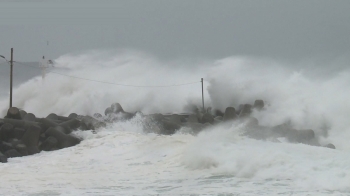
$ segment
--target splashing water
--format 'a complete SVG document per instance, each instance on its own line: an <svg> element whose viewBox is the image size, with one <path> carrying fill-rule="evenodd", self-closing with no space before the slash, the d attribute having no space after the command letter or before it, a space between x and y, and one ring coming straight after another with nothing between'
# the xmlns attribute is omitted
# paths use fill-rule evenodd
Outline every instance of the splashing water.
<svg viewBox="0 0 350 196"><path fill-rule="evenodd" d="M144 133L138 116L127 122L113 124L95 134L79 131L75 133L85 140L77 146L53 152L43 152L33 156L10 159L9 163L0 166L6 182L0 185L2 194L16 194L21 193L37 195L43 194L50 195L61 194L66 195L83 194L89 195L118 194L130 195L167 194L181 195L196 194L218 195L230 193L248 195L300 195L315 194L319 195L348 194L350 190L349 181L350 145L347 141L350 136L348 117L350 113L347 88L350 84L349 69L340 67L330 70L327 66L301 65L247 57L234 57L213 61L162 61L148 55L132 52L121 53L94 51L77 55L64 55L56 60L56 67L63 69L59 72L67 75L113 83L143 86L153 86L178 84L198 81L198 84L161 88L131 87L100 83L49 73L44 81L39 77L27 81L14 90L14 105L41 116L45 116L52 112L63 115L73 112L84 114L102 113L111 103L119 102L127 112L140 111L144 113L161 113L184 112L193 104L201 107L201 90L200 77L205 79L205 106L223 110L229 106L237 107L240 103L252 103L257 99L263 99L266 104L265 110L251 114L264 126L273 126L289 121L297 128L303 129L307 128L314 129L318 135L326 126L329 137L321 139L335 144L337 150L298 144L254 140L241 135L241 126L216 126L205 130L196 136L180 133L169 136L161 136L150 133ZM7 107L8 101L4 100L0 102L3 114ZM14 184L20 185L14 188Z"/></svg>

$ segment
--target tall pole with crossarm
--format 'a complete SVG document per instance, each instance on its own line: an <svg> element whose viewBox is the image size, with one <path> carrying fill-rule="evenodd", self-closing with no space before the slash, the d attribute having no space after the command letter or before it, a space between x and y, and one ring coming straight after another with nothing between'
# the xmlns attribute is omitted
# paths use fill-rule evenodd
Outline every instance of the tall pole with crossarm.
<svg viewBox="0 0 350 196"><path fill-rule="evenodd" d="M10 64L11 68L10 75L10 109L12 106L12 95L13 79L13 48L11 48L11 57Z"/></svg>

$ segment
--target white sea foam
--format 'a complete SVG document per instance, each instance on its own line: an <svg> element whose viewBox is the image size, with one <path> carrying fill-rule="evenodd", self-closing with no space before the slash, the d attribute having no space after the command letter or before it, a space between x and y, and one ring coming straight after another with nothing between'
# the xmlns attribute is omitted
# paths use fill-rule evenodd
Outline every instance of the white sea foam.
<svg viewBox="0 0 350 196"><path fill-rule="evenodd" d="M94 51L78 55L65 55L56 60L56 66L65 69L59 73L83 78L121 84L136 85L163 85L185 83L198 80L197 84L167 88L150 88L128 87L95 82L49 73L44 81L39 78L35 78L23 84L14 90L14 105L40 116L45 116L52 112L64 115L74 112L84 114L103 113L105 108L114 102L119 102L126 111L140 111L144 113L167 112L183 112L192 104L201 105L201 87L199 81L202 76L205 80L205 105L221 110L228 106L236 107L241 103L253 103L255 99L264 99L267 105L263 111L253 113L261 125L272 126L288 121L295 127L302 129L313 128L324 144L331 142L336 146L337 150L300 144L254 140L241 135L242 125L210 127L196 136L183 133L178 133L171 136L163 136L143 132L140 116L126 122L113 124L104 129L98 130L97 134L79 131L74 133L85 139L82 143L74 147L52 152L45 152L32 156L9 159L9 163L0 165L0 171L3 179L0 185L0 193L4 195L109 195L185 195L194 194L223 195L231 193L245 195L334 195L349 194L350 145L347 140L350 136L348 116L350 115L347 87L350 83L349 70L341 67L331 71L326 67L303 66L269 60L244 57L232 57L215 61L176 61L166 62L147 55L133 52L98 52ZM0 102L0 107L4 112L9 101L4 100ZM324 134L324 130L328 130L328 138Z"/></svg>

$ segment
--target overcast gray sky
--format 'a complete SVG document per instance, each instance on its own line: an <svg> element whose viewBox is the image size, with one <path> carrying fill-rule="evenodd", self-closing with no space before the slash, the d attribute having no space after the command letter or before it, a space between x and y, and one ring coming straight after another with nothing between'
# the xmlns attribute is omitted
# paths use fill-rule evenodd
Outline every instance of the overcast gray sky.
<svg viewBox="0 0 350 196"><path fill-rule="evenodd" d="M156 55L161 58L169 58L174 59L183 57L190 58L202 57L207 58L221 58L234 55L250 55L292 60L299 60L308 58L325 57L333 58L350 54L350 0L344 0L206 0L68 0L29 0L25 1L17 0L0 0L0 55L10 56L10 47L15 49L15 59L22 61L36 61L44 54L54 59L64 54L92 49L111 49L126 48L139 50Z"/></svg>

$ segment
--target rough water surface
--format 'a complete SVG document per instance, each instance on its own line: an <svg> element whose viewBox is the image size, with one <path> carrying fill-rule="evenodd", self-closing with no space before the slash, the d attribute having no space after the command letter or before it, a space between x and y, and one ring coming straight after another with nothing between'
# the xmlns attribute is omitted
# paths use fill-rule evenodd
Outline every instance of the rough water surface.
<svg viewBox="0 0 350 196"><path fill-rule="evenodd" d="M192 105L201 106L201 87L199 81L202 76L205 80L205 106L223 110L227 106L237 107L241 103L251 103L256 99L263 99L267 103L264 111L252 113L262 126L275 126L288 121L297 129L314 129L322 145L333 142L337 150L300 144L288 143L283 137L276 140L257 140L241 135L241 126L215 126L207 129L195 136L190 134L184 129L171 136L159 135L144 132L138 116L129 121L111 124L95 134L90 131L78 131L73 133L84 139L79 145L70 148L18 158L10 158L8 163L0 165L1 182L0 187L0 195L178 195L350 195L350 124L348 120L350 113L349 93L345 89L350 85L349 72L346 67L329 70L327 66L319 66L317 70L310 66L292 66L269 60L262 60L244 57L232 57L216 61L196 62L162 62L141 54L114 54L97 51L79 55L65 55L56 60L56 65L66 75L74 76L119 84L142 85L160 85L177 84L198 81L198 84L168 88L139 88L105 84L49 73L44 81L38 76L18 86L14 91L14 105L38 116L47 116L51 111L63 116L73 112L84 114L103 113L104 109L112 103L120 102L125 110L130 112L139 111L146 113L187 112ZM5 112L8 106L7 98L0 101L1 112Z"/></svg>
<svg viewBox="0 0 350 196"><path fill-rule="evenodd" d="M76 134L85 139L82 143L74 147L20 158L11 158L7 164L0 164L0 171L3 179L0 185L0 194L5 195L147 195L308 195L345 195L350 194L349 182L350 178L350 159L347 152L325 148L309 146L302 144L279 143L266 141L260 141L239 136L238 130L234 128L223 130L218 128L206 130L197 136L182 133L169 136L141 133L137 123L132 122L119 123L102 130L95 134L88 132L77 132Z"/></svg>

